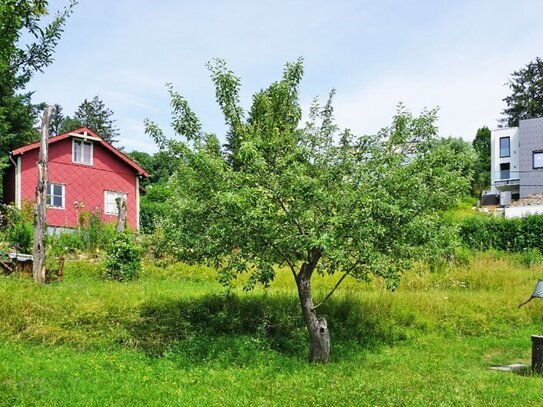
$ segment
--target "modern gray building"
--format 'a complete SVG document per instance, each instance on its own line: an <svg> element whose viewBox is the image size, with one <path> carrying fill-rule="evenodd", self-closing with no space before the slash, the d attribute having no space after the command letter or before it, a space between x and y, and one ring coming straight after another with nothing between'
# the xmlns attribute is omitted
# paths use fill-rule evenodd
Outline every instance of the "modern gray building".
<svg viewBox="0 0 543 407"><path fill-rule="evenodd" d="M505 206L513 199L524 198L530 195L543 192L543 117L520 121L519 127L497 129L492 131L491 140L491 193L500 196L500 203Z"/></svg>
<svg viewBox="0 0 543 407"><path fill-rule="evenodd" d="M543 192L543 117L541 118L530 119L520 121L519 126L520 152L520 199L530 195Z"/></svg>

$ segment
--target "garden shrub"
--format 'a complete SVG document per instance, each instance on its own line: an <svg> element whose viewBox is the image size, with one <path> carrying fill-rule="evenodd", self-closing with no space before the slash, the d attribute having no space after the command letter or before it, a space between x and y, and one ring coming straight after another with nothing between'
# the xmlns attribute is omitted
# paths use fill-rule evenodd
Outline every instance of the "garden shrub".
<svg viewBox="0 0 543 407"><path fill-rule="evenodd" d="M79 234L75 231L66 231L62 230L59 234L54 234L49 236L47 242L47 248L50 255L57 257L61 257L68 253L76 253L85 250L85 245Z"/></svg>
<svg viewBox="0 0 543 407"><path fill-rule="evenodd" d="M485 250L492 249L515 252L522 252L533 249L543 251L543 215L533 215L520 218L509 219L491 216L478 216L465 219L460 223L459 234L464 245L474 250Z"/></svg>
<svg viewBox="0 0 543 407"><path fill-rule="evenodd" d="M102 221L100 210L87 211L83 210L79 215L79 219L78 233L83 242L85 249L90 252L94 252L100 249L104 249L114 236L115 232L113 224L107 224Z"/></svg>
<svg viewBox="0 0 543 407"><path fill-rule="evenodd" d="M171 193L166 185L159 184L155 185L152 185L147 188L146 193L141 197L140 208L140 221L141 231L146 234L153 234L159 225L162 219L166 218L171 209L168 200L171 194Z"/></svg>
<svg viewBox="0 0 543 407"><path fill-rule="evenodd" d="M24 253L29 253L32 251L33 243L33 219L32 204L27 201L23 201L23 206L21 210L12 205L6 205L2 207L3 219L3 229L4 227L3 237L8 244L12 245L18 245L18 251Z"/></svg>
<svg viewBox="0 0 543 407"><path fill-rule="evenodd" d="M105 270L104 278L120 281L127 281L137 279L141 270L141 249L134 239L133 235L129 233L119 233L114 236L106 249Z"/></svg>

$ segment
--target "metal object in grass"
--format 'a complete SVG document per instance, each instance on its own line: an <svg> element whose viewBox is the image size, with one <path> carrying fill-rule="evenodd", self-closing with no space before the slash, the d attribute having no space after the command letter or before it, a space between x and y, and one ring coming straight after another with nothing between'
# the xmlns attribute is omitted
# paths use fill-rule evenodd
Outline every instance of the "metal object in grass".
<svg viewBox="0 0 543 407"><path fill-rule="evenodd" d="M536 298L543 298L543 280L538 280L532 294L529 299L522 303L518 305L518 309L519 308L525 305L533 299Z"/></svg>
<svg viewBox="0 0 543 407"><path fill-rule="evenodd" d="M532 372L541 374L543 372L543 335L531 335L532 345ZM528 300L518 305L518 308L526 304L535 298L543 298L543 280L538 280L532 294Z"/></svg>

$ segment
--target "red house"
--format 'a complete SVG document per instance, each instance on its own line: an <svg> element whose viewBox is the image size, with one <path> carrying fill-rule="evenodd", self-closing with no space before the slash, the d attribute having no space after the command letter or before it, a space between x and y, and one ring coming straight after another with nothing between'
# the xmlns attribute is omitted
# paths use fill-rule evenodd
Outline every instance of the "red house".
<svg viewBox="0 0 543 407"><path fill-rule="evenodd" d="M148 173L132 160L87 128L82 128L75 131L49 138L49 180L47 190L47 222L49 226L71 228L78 225L79 215L82 211L100 211L103 221L116 221L117 215L116 198L121 197L127 201L127 223L130 228L139 230L139 209L140 187L139 182L141 177L148 177ZM23 201L34 201L37 182L37 164L39 149L39 142L16 149L10 153L10 165L4 176L4 203L14 203L20 209Z"/></svg>

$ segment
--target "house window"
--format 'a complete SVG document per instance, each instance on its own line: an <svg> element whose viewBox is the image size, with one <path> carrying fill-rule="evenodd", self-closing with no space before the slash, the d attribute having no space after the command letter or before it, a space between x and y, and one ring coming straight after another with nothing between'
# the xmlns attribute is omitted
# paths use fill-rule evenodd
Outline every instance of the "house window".
<svg viewBox="0 0 543 407"><path fill-rule="evenodd" d="M503 163L501 164L500 165L500 179L502 180L506 179L510 179L510 163Z"/></svg>
<svg viewBox="0 0 543 407"><path fill-rule="evenodd" d="M64 209L65 205L65 186L61 184L50 183L47 186L46 203L47 207L56 208Z"/></svg>
<svg viewBox="0 0 543 407"><path fill-rule="evenodd" d="M509 157L510 157L510 137L501 137L500 140L500 158Z"/></svg>
<svg viewBox="0 0 543 407"><path fill-rule="evenodd" d="M112 191L105 191L104 196L104 213L110 215L117 215L118 213L117 204L115 199L120 198L127 200L127 193Z"/></svg>
<svg viewBox="0 0 543 407"><path fill-rule="evenodd" d="M533 154L533 169L539 169L543 168L543 151L534 151Z"/></svg>
<svg viewBox="0 0 543 407"><path fill-rule="evenodd" d="M88 165L92 165L93 161L93 146L92 142L87 141L83 140L75 139L73 141L73 162Z"/></svg>

